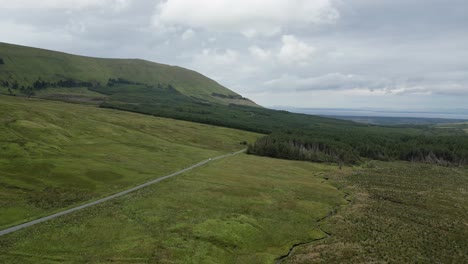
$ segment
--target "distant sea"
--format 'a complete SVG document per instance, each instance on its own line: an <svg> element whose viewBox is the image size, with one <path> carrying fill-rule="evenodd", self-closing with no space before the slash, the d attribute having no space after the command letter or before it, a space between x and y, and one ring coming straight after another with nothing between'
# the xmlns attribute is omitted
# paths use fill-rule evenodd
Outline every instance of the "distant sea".
<svg viewBox="0 0 468 264"><path fill-rule="evenodd" d="M409 111L401 110L369 109L365 109L329 108L300 108L280 106L275 106L270 108L280 110L284 110L296 113L301 113L313 115L326 116L338 116L371 117L394 117L417 118L432 118L453 119L457 119L468 120L468 109L444 110L437 111L433 110L426 111L422 110L417 111L413 110Z"/></svg>

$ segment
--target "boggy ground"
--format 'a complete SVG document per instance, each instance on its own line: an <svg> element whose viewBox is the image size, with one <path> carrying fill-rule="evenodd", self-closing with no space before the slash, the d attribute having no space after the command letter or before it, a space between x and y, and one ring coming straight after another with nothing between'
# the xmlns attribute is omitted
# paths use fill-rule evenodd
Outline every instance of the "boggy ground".
<svg viewBox="0 0 468 264"><path fill-rule="evenodd" d="M352 205L345 208L339 213L324 223L324 229L331 233L331 237L306 246L300 247L293 256L282 263L468 263L468 168L450 168L402 162L389 163L373 161L363 168L357 170L350 176L336 179L340 185L347 186L347 191L353 193Z"/></svg>
<svg viewBox="0 0 468 264"><path fill-rule="evenodd" d="M350 173L350 169L340 171L336 166L265 158L242 154L214 162L193 171L101 205L83 210L0 238L0 262L7 263L155 263L272 263L280 256L286 253L293 244L325 236L315 222L337 207L347 204L343 193L324 179Z"/></svg>

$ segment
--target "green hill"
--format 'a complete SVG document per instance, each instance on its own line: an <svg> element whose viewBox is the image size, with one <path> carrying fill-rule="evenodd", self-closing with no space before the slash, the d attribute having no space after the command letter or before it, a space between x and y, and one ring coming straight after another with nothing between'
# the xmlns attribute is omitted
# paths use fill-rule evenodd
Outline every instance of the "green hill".
<svg viewBox="0 0 468 264"><path fill-rule="evenodd" d="M248 153L210 162L204 166L120 198L0 237L0 263L272 263L290 253L281 263L363 263L376 262L405 263L409 262L466 263L466 238L468 163L468 124L380 126L262 108L202 75L180 68L136 60L97 59L0 43L0 92L11 96L0 95L0 230L112 194L187 167L199 161L248 147ZM75 104L53 101L70 101Z"/></svg>
<svg viewBox="0 0 468 264"><path fill-rule="evenodd" d="M462 129L441 130L428 126L394 126L388 127L353 123L354 122L279 111L258 107L252 102L199 74L182 68L158 64L140 60L102 59L83 57L33 48L29 48L6 44L0 44L0 92L12 95L95 104L101 107L121 110L233 128L272 135L258 141L250 149L250 153L272 157L324 162L332 162L358 164L364 159L415 161L443 165L457 165L468 164L468 138Z"/></svg>
<svg viewBox="0 0 468 264"><path fill-rule="evenodd" d="M11 87L13 83L18 82L18 89L29 86L33 87L35 82L40 80L52 83L69 80L84 84L88 83L92 86L105 86L109 79L122 79L151 86L166 86L170 85L183 95L196 98L224 104L232 103L256 106L255 104L214 81L194 71L175 66L171 66L138 59L108 59L80 56L47 50L2 43L0 43L0 85L8 81ZM2 93L8 93L4 88Z"/></svg>

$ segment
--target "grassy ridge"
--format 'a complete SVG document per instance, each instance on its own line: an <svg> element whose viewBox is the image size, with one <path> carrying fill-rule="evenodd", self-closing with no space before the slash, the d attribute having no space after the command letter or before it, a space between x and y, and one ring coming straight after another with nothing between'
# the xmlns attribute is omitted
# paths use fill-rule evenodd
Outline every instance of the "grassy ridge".
<svg viewBox="0 0 468 264"><path fill-rule="evenodd" d="M122 78L151 85L164 84L171 84L180 92L188 96L194 96L203 99L224 104L237 101L235 100L227 100L212 96L213 93L229 96L240 96L214 81L196 72L179 67L161 64L135 59L103 59L72 55L64 53L3 43L0 43L0 56L5 64L0 64L0 80L11 82L15 79L21 85L29 86L39 79L52 82L67 79L71 79L83 81L96 81L105 86L109 78Z"/></svg>
<svg viewBox="0 0 468 264"><path fill-rule="evenodd" d="M258 136L252 133L217 127L135 114L87 106L4 96L0 97L0 228L16 224L79 203L102 196L175 171L204 159L244 148L239 143L243 141L252 141Z"/></svg>
<svg viewBox="0 0 468 264"><path fill-rule="evenodd" d="M461 165L468 164L468 138L461 128L443 129L428 125L396 126L382 126L359 124L352 122L273 110L262 108L234 105L227 106L194 99L183 95L174 90L140 85L119 83L108 87L95 87L90 90L107 95L107 100L99 105L102 107L142 113L228 127L269 134L269 136L258 140L254 145L249 148L250 153L271 157L323 162L334 162L352 164L358 164L363 159L416 161L444 165Z"/></svg>
<svg viewBox="0 0 468 264"><path fill-rule="evenodd" d="M72 263L100 263L107 262L130 263L273 263L275 258L286 253L292 244L324 236L314 223L335 207L345 203L342 193L325 181L323 177L347 173L332 166L240 155L212 163L188 173L102 205L94 207L0 238L0 262L43 263L67 262Z"/></svg>
<svg viewBox="0 0 468 264"><path fill-rule="evenodd" d="M468 190L468 168L446 168L435 166L398 162L388 163L373 161L364 168L356 171L352 176L335 179L342 185L347 186L347 190L353 193L353 204L328 220L323 228L333 234L330 238L299 249L286 263L468 263L468 222L468 201L466 197Z"/></svg>
<svg viewBox="0 0 468 264"><path fill-rule="evenodd" d="M321 131L332 132L341 129L355 133L396 134L416 135L426 133L433 133L429 130L422 130L426 127L389 127L373 126L335 119L303 114L299 114L256 107L232 104L228 106L191 98L179 93L153 87L147 87L143 85L131 85L120 84L109 87L95 87L90 90L107 96L107 101L100 105L104 108L110 108L158 116L162 116L235 128L252 131L257 131L268 133L282 131Z"/></svg>
<svg viewBox="0 0 468 264"><path fill-rule="evenodd" d="M148 63L134 60L116 60L96 59L4 44L0 48L0 55L3 46L4 54L9 54L0 66L0 75L10 80L23 79L31 82L40 77L45 79L36 81L30 86L25 88L2 81L3 91L13 94L19 91L22 95L31 96L36 95L51 99L98 104L102 107L227 127L263 133L276 133L276 135L259 141L250 149L252 154L301 160L358 164L362 158L384 160L402 160L441 164L468 164L468 138L462 129L443 130L428 126L381 127L319 117L291 113L244 105L252 102L232 93L219 93L205 85L200 86L198 78L185 78L191 74L183 72L171 72L168 66L154 64L154 74L147 72L151 68L148 64L139 68L138 63ZM63 80L63 74L68 74L68 79ZM191 87L189 92L185 87Z"/></svg>

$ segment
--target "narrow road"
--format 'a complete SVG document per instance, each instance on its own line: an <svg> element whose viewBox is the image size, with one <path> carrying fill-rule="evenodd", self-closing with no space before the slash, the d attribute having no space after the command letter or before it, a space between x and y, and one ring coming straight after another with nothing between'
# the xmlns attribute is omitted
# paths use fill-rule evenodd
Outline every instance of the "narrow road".
<svg viewBox="0 0 468 264"><path fill-rule="evenodd" d="M214 161L228 157L240 154L246 151L246 149L240 151L208 159L203 161L184 169L169 175L158 178L132 188L109 196L95 201L72 208L55 214L38 219L25 223L0 231L0 236L2 236L25 228L47 221L61 216L66 215L79 210L92 206L117 198L136 191L151 185L155 184L172 177L176 176L204 165L210 162Z"/></svg>

